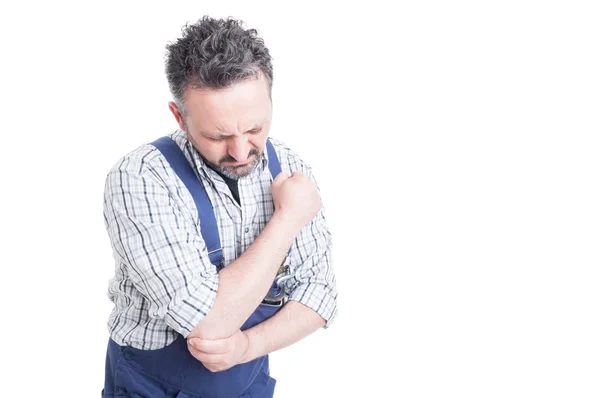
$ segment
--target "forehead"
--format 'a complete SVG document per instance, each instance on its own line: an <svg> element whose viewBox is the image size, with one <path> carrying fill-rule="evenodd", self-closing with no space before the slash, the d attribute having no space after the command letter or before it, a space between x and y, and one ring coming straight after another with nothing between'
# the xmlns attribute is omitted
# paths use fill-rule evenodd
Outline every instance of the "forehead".
<svg viewBox="0 0 600 398"><path fill-rule="evenodd" d="M188 88L186 92L186 108L188 116L193 120L194 124L208 127L213 126L223 126L223 128L229 128L239 124L256 123L264 120L270 115L271 103L267 81L260 74L258 79L253 77L236 83L226 88L216 90L202 89L201 90Z"/></svg>

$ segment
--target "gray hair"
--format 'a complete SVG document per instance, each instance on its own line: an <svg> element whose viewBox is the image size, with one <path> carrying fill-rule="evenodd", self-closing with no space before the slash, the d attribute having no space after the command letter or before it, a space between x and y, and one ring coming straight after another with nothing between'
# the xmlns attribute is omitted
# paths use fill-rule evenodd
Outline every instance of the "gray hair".
<svg viewBox="0 0 600 398"><path fill-rule="evenodd" d="M273 71L270 54L264 43L263 39L259 38L255 29L243 29L243 22L231 18L223 19L216 19L206 16L192 24L186 24L182 29L182 37L166 46L167 51L165 65L165 72L173 98L181 113L185 116L185 90L189 87L193 89L222 89L252 76L258 78L260 70L266 79L271 93L273 78Z"/></svg>

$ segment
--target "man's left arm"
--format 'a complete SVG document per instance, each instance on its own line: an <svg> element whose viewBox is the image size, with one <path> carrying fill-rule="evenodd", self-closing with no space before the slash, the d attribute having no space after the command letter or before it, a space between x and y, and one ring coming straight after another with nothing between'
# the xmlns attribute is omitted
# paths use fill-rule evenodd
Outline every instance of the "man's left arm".
<svg viewBox="0 0 600 398"><path fill-rule="evenodd" d="M290 301L279 311L272 317L244 332L248 338L249 344L246 352L239 362L242 363L250 361L273 352L291 345L306 337L325 325L325 320L313 310L298 302L294 301Z"/></svg>
<svg viewBox="0 0 600 398"><path fill-rule="evenodd" d="M279 311L275 315L261 323L245 331L238 331L229 338L216 340L205 340L196 337L188 339L188 347L191 354L197 359L203 363L206 368L213 372L226 370L238 364L245 363L291 345L299 341L325 325L325 320L313 310L296 301L290 301Z"/></svg>

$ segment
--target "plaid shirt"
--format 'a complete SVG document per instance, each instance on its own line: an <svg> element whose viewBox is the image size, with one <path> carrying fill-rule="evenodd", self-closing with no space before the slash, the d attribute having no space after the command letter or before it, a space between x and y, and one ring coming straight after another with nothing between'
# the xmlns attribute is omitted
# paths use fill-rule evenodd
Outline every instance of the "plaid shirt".
<svg viewBox="0 0 600 398"><path fill-rule="evenodd" d="M142 349L159 349L174 341L178 333L186 337L211 309L215 300L219 279L215 268L210 261L200 230L200 222L193 198L159 151L152 145L146 144L126 155L111 169L106 180L104 199L104 217L115 260L115 276L109 281L108 296L115 305L108 321L110 336L116 343ZM236 202L224 180L206 165L188 140L184 131L178 130L170 135L181 149L203 183L213 206L223 249L224 265L230 264L248 248L262 231L274 212L270 186L272 182L266 150L261 161L249 176L239 179L240 205ZM311 308L327 321L326 328L330 325L337 311L337 294L331 256L331 237L322 211L301 230L294 242L286 262L293 277L286 281L285 288L290 300L296 300ZM281 163L282 170L286 172L301 171L314 181L310 167L280 141L271 139Z"/></svg>

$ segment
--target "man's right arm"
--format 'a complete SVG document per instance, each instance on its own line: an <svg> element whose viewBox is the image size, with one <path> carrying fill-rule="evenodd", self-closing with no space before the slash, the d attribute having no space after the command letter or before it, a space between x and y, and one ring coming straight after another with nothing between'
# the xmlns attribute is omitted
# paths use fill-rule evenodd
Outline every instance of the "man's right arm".
<svg viewBox="0 0 600 398"><path fill-rule="evenodd" d="M105 214L107 227L116 258L129 268L127 277L147 300L149 316L163 319L169 326L184 336L208 339L226 338L237 331L264 298L289 248L301 228L311 220L321 207L316 188L305 175L296 173L289 177L283 172L273 182L272 189L275 213L255 242L238 258L218 273L210 261L203 242L189 216L176 207L168 190L151 170L132 162L125 169L117 168L109 173L105 190Z"/></svg>
<svg viewBox="0 0 600 398"><path fill-rule="evenodd" d="M219 272L219 282L217 294L213 307L206 316L186 338L197 337L204 339L222 339L230 336L238 330L262 301L272 284L280 265L285 257L297 233L289 224L275 213L262 232L254 242L241 256Z"/></svg>
<svg viewBox="0 0 600 398"><path fill-rule="evenodd" d="M291 177L284 173L280 173L271 185L275 207L274 214L254 243L237 259L219 272L219 285L214 305L209 313L187 337L198 337L204 339L221 339L233 335L243 324L262 301L272 284L278 270L289 249L301 228L315 216L322 206L315 185L303 173L294 173Z"/></svg>

